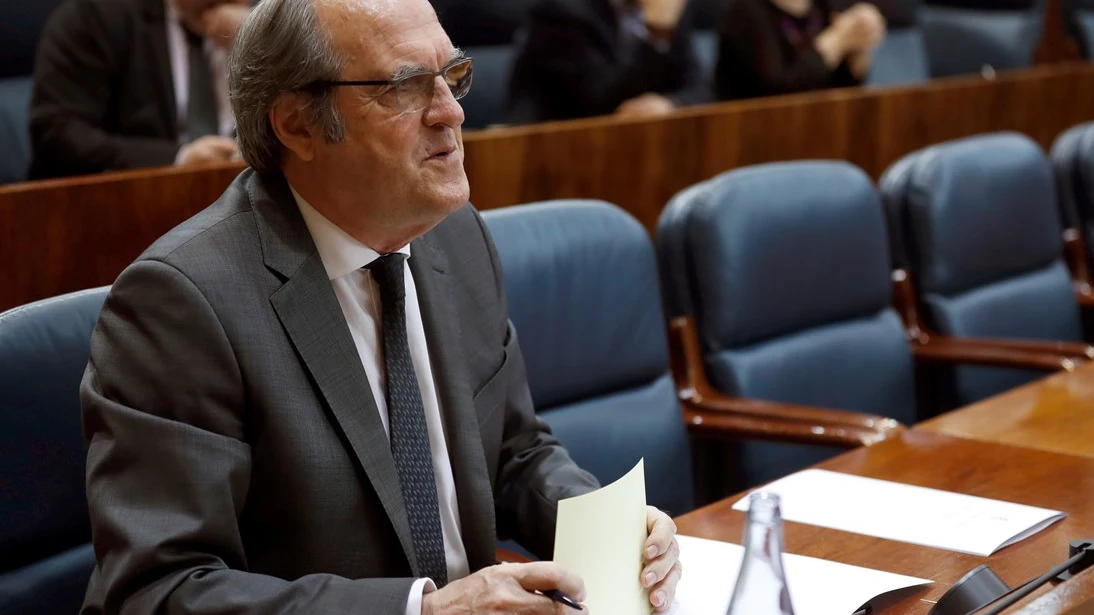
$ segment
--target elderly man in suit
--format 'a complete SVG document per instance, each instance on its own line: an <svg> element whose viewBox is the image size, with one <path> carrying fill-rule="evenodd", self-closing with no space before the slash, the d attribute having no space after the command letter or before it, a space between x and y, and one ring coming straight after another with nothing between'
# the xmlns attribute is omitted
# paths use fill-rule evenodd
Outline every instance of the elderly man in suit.
<svg viewBox="0 0 1094 615"><path fill-rule="evenodd" d="M57 9L43 31L36 60L33 97L30 112L32 147L31 178L48 178L152 166L183 165L229 160L239 156L232 136L234 124L228 99L226 65L232 39L249 10L249 0L70 0Z"/></svg>
<svg viewBox="0 0 1094 615"><path fill-rule="evenodd" d="M472 63L451 45L427 0L262 0L238 34L229 71L242 154L250 164L218 201L159 240L115 281L93 337L90 361L81 390L88 451L87 486L97 564L82 613L241 614L560 614L566 609L538 592L556 588L582 598L583 582L551 562L493 565L496 540L513 537L539 556L551 555L558 500L597 488L534 414L517 337L508 320L497 255L482 221L468 202L459 103L470 84ZM641 580L658 610L669 606L680 574L673 522L651 507Z"/></svg>

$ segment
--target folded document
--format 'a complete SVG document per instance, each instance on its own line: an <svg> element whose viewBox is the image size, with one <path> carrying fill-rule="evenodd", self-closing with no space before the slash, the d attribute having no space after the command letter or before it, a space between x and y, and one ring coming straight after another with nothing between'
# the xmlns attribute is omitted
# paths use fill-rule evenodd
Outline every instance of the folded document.
<svg viewBox="0 0 1094 615"><path fill-rule="evenodd" d="M788 476L761 488L780 495L782 516L786 520L902 542L984 556L1039 532L1065 516L1062 512L1036 507L817 469L809 469ZM734 504L734 509L745 511L749 505L745 497Z"/></svg>

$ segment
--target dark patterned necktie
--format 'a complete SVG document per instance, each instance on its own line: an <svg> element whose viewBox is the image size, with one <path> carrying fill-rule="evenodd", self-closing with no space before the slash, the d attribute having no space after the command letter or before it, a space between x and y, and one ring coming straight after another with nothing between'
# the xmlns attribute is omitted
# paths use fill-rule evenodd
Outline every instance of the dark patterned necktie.
<svg viewBox="0 0 1094 615"><path fill-rule="evenodd" d="M447 583L447 570L432 457L422 398L409 347L406 326L404 275L405 255L396 253L380 257L367 266L379 286L381 300L383 343L385 361L390 438L390 444L408 513L413 543L422 574L432 579L439 588Z"/></svg>
<svg viewBox="0 0 1094 615"><path fill-rule="evenodd" d="M186 142L191 142L201 137L219 134L219 120L218 107L209 60L204 51L204 39L185 29L188 53L188 99L186 121Z"/></svg>

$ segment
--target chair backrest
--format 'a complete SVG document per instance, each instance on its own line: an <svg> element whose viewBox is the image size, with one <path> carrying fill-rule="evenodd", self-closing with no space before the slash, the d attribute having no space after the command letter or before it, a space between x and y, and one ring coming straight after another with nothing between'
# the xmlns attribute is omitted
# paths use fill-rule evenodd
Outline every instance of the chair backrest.
<svg viewBox="0 0 1094 615"><path fill-rule="evenodd" d="M718 59L718 35L716 30L697 30L692 34L693 47L703 74L709 79L713 80Z"/></svg>
<svg viewBox="0 0 1094 615"><path fill-rule="evenodd" d="M870 85L881 86L917 83L928 80L930 76L929 62L923 33L917 25L890 29L880 47L875 51L871 68L866 81Z"/></svg>
<svg viewBox="0 0 1094 615"><path fill-rule="evenodd" d="M669 367L655 256L648 234L634 218L617 207L603 202L574 200L542 203L488 211L483 214L494 240L503 268L510 315L518 333L536 411L582 467L590 471L603 483L614 481L645 457L648 503L678 514L694 506L690 450Z"/></svg>
<svg viewBox="0 0 1094 615"><path fill-rule="evenodd" d="M1001 133L946 142L908 155L885 173L881 185L892 230L899 235L906 264L917 287L926 320L938 331L951 336L1082 341L1079 311L1065 259L1052 169L1036 142L1016 133ZM1037 372L960 366L956 372L957 401L967 404L1037 377Z"/></svg>
<svg viewBox="0 0 1094 615"><path fill-rule="evenodd" d="M1061 0L1061 9L1066 28L1069 34L1078 41L1084 57L1088 59L1094 58L1094 0Z"/></svg>
<svg viewBox="0 0 1094 615"><path fill-rule="evenodd" d="M1088 263L1094 263L1094 198L1094 121L1073 127L1066 131L1057 138L1051 150L1051 160L1056 178L1057 194L1062 222L1066 228L1078 229L1084 241Z"/></svg>
<svg viewBox="0 0 1094 615"><path fill-rule="evenodd" d="M869 178L858 168L843 162L811 161L762 165L728 172L677 194L662 214L657 235L669 315L691 315L695 320L709 380L720 391L734 396L858 411L893 417L907 425L917 422L912 358L900 318L892 307L888 245L881 202ZM774 478L830 455L830 449L788 453L785 446L743 444L737 462L744 471L743 479L753 483Z"/></svg>
<svg viewBox="0 0 1094 615"><path fill-rule="evenodd" d="M0 3L0 79L14 77L29 76L33 71L35 53L41 31L51 13L63 0L10 0Z"/></svg>
<svg viewBox="0 0 1094 615"><path fill-rule="evenodd" d="M89 355L90 337L108 289L100 288L40 301L0 314L0 501L0 613L77 613L94 563L84 485L86 451L81 432L79 386Z"/></svg>
<svg viewBox="0 0 1094 615"><path fill-rule="evenodd" d="M32 81L29 77L7 79L0 79L0 151L5 152L0 158L0 184L25 181L30 162L29 107L31 97Z"/></svg>
<svg viewBox="0 0 1094 615"><path fill-rule="evenodd" d="M934 0L920 10L919 21L924 33L932 77L980 73L987 65L996 71L1031 67L1044 22L1044 0Z"/></svg>
<svg viewBox="0 0 1094 615"><path fill-rule="evenodd" d="M510 75L515 56L514 45L470 47L465 50L474 60L474 74L471 90L461 102L465 113L464 127L468 129L481 129L500 122L508 93Z"/></svg>

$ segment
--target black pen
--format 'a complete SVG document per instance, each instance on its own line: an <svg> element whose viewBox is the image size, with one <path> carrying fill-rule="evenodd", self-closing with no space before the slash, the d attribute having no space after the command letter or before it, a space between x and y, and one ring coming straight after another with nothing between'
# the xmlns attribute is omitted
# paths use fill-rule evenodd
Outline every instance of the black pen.
<svg viewBox="0 0 1094 615"><path fill-rule="evenodd" d="M554 601L565 605L576 610L583 610L583 606L559 590L548 590L540 592L540 593Z"/></svg>

